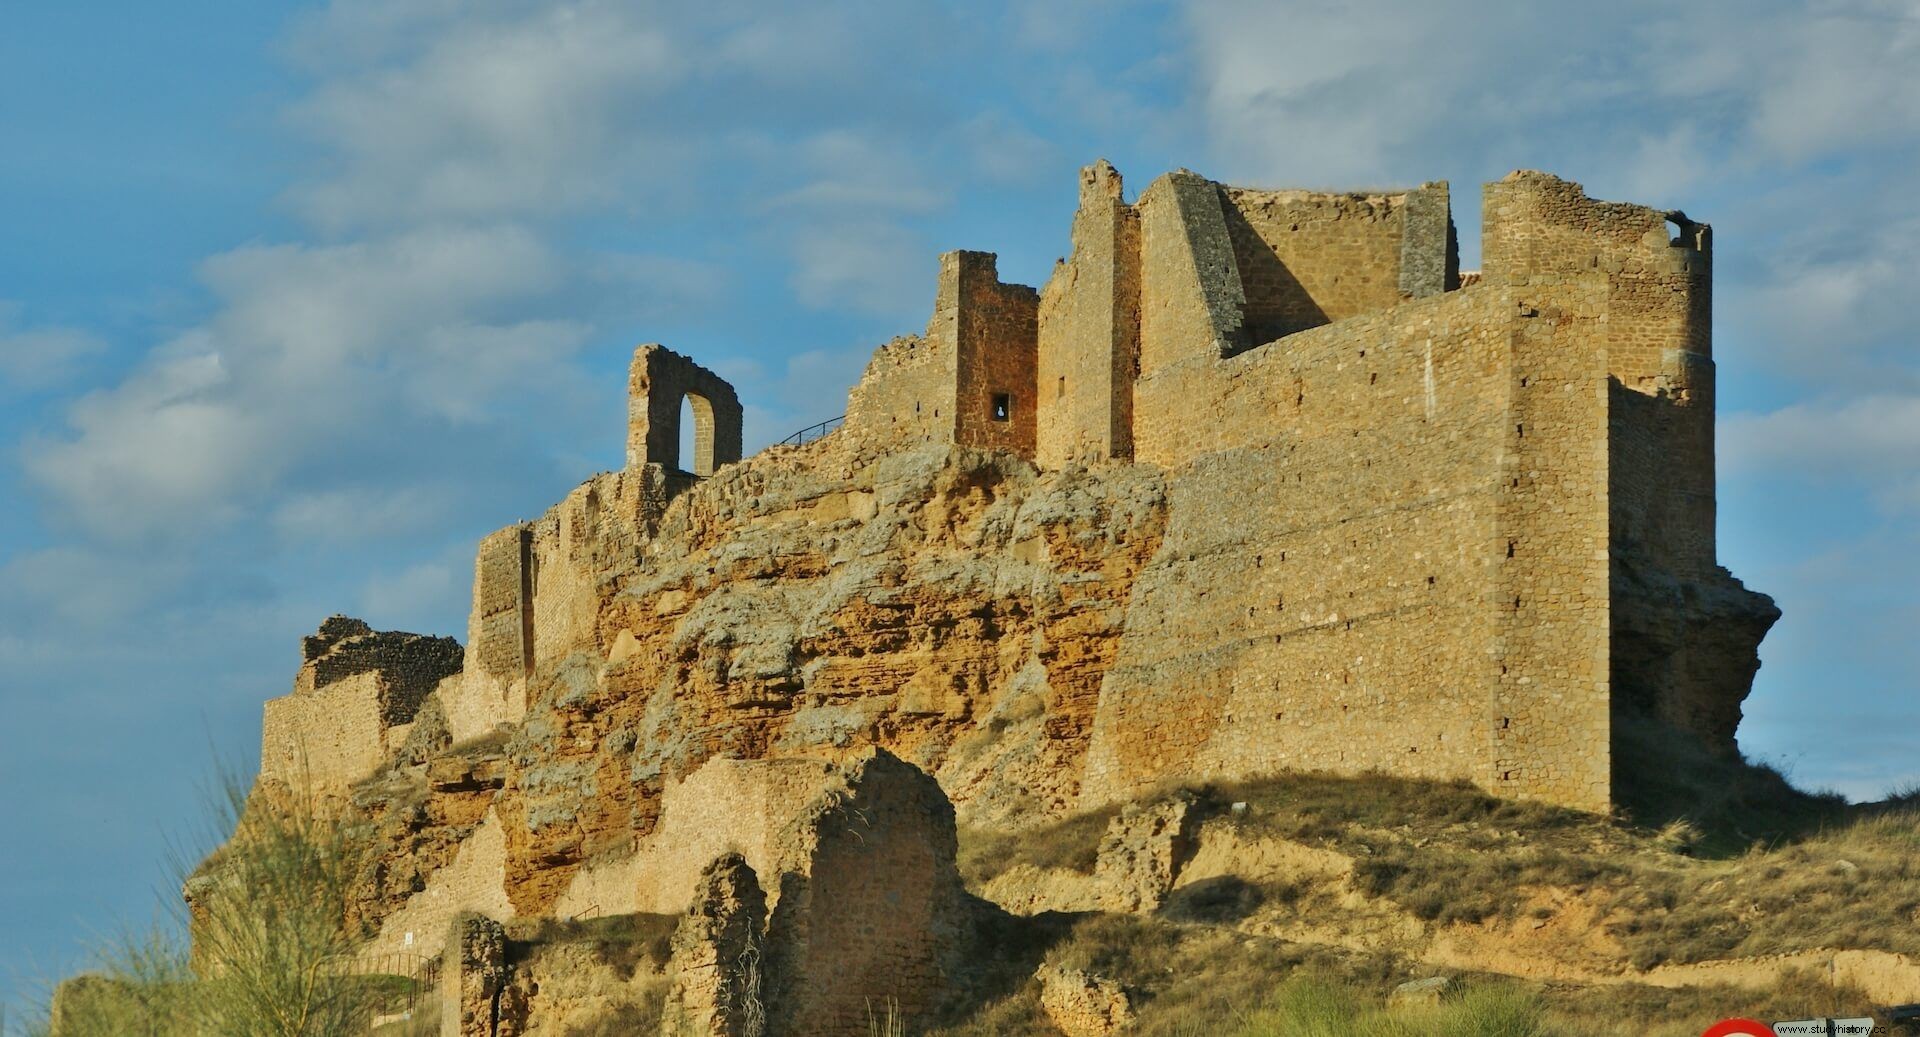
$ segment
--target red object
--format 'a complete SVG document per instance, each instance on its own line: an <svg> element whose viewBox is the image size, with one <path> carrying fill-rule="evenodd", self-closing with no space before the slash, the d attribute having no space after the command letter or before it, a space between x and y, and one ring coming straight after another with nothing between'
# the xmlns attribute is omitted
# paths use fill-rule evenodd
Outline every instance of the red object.
<svg viewBox="0 0 1920 1037"><path fill-rule="evenodd" d="M1701 1037L1774 1037L1774 1033L1770 1025L1760 1021L1744 1018L1730 1018L1710 1026Z"/></svg>

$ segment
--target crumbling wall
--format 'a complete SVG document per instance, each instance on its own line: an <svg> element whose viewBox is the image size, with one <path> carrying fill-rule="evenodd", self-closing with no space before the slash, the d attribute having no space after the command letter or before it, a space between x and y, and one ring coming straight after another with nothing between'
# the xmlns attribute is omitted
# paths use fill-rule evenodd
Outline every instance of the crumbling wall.
<svg viewBox="0 0 1920 1037"><path fill-rule="evenodd" d="M446 932L445 967L443 971L440 1026L443 1037L515 1037L522 1032L526 1006L516 998L516 991L508 984L507 939L502 923L481 915L465 915L453 920L441 931Z"/></svg>
<svg viewBox="0 0 1920 1037"><path fill-rule="evenodd" d="M928 1021L948 989L958 957L966 950L963 892L955 864L957 842L952 805L933 778L881 750L868 749L841 766L844 785L829 789L783 833L774 907L768 929L766 967L770 1037L863 1037L891 1015L906 1032L917 1032Z"/></svg>
<svg viewBox="0 0 1920 1037"><path fill-rule="evenodd" d="M423 889L411 896L401 908L385 917L366 950L369 955L394 955L417 954L461 914L471 912L502 920L514 917L514 909L505 892L507 841L498 815L490 808L480 823L456 851L450 863L433 873Z"/></svg>
<svg viewBox="0 0 1920 1037"><path fill-rule="evenodd" d="M484 537L477 550L469 632L469 664L460 683L441 694L452 739L460 743L521 720L527 710L530 677L537 670L582 649L604 650L597 640L596 625L606 580L633 568L672 496L674 476L657 463L618 472L601 473L580 486L534 522L517 524Z"/></svg>
<svg viewBox="0 0 1920 1037"><path fill-rule="evenodd" d="M895 338L876 350L857 385L849 393L846 428L884 440L890 440L905 448L924 442L951 442L957 386L956 356L952 339L916 335Z"/></svg>
<svg viewBox="0 0 1920 1037"><path fill-rule="evenodd" d="M663 1037L762 1037L766 1028L766 1009L763 997L762 966L766 919L766 898L753 868L738 854L722 854L699 873L692 904L673 935L671 962L672 984L663 1013Z"/></svg>
<svg viewBox="0 0 1920 1037"><path fill-rule="evenodd" d="M319 790L338 790L367 775L404 743L422 703L441 681L461 671L464 651L456 640L399 632L375 632L362 621L336 615L323 622L317 633L302 639L303 662L289 695L267 701L263 709L261 778Z"/></svg>
<svg viewBox="0 0 1920 1037"><path fill-rule="evenodd" d="M1139 216L1123 201L1121 176L1104 160L1081 171L1080 203L1073 222L1071 254L1059 264L1042 292L1038 322L1036 459L1046 467L1132 456L1132 388L1138 362L1140 313Z"/></svg>
<svg viewBox="0 0 1920 1037"><path fill-rule="evenodd" d="M1035 451L1038 294L1030 287L999 282L994 254L962 251L942 254L936 315L927 332L930 340L953 335L956 375L954 443L965 446L1009 451L1030 458Z"/></svg>

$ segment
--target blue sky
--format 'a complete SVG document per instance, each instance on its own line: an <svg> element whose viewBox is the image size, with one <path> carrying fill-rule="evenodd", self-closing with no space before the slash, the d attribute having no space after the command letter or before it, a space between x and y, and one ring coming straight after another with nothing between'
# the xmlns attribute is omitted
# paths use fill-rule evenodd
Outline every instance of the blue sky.
<svg viewBox="0 0 1920 1037"><path fill-rule="evenodd" d="M1868 797L1920 776L1907 732L1920 722L1920 315L1910 302L1920 257L1920 4L1889 0L1501 5L1364 0L1336 3L847 4L799 14L780 4L680 5L551 0L126 3L13 2L0 30L0 788L0 981L54 974L75 964L87 935L151 917L168 836L191 829L215 753L246 762L256 754L261 701L288 689L300 635L337 610L385 627L464 635L472 545L483 532L538 513L583 477L621 461L623 362L636 342L662 340L732 377L748 407L749 450L834 413L874 345L924 324L939 250L996 250L1004 278L1038 284L1066 244L1078 166L1105 155L1138 187L1176 166L1255 186L1368 187L1451 179L1468 267L1477 263L1478 184L1526 166L1582 180L1593 195L1681 209L1716 226L1722 562L1783 606L1740 738L1803 782Z"/></svg>

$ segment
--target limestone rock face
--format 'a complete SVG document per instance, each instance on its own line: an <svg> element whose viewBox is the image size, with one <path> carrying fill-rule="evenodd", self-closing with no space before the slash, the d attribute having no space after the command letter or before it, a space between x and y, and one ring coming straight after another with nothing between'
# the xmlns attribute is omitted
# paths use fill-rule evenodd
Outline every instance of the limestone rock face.
<svg viewBox="0 0 1920 1037"><path fill-rule="evenodd" d="M1041 983L1041 1005L1053 1023L1068 1037L1104 1037L1125 1031L1133 1021L1134 1016L1128 995L1116 982L1079 970L1050 964L1044 966L1035 974Z"/></svg>
<svg viewBox="0 0 1920 1037"><path fill-rule="evenodd" d="M891 452L830 443L809 452L773 451L724 470L672 501L637 564L588 589L598 617L531 677L528 711L505 744L506 772L498 806L509 835L507 890L520 914L542 914L562 898L585 858L617 858L644 848L661 820L662 794L711 759L830 758L877 745L935 775L968 815L996 823L1033 824L1073 809L1104 669L1119 650L1133 578L1157 547L1166 504L1158 474L1136 466L1042 474L1014 456L940 447ZM543 568L542 581L562 582L563 557Z"/></svg>

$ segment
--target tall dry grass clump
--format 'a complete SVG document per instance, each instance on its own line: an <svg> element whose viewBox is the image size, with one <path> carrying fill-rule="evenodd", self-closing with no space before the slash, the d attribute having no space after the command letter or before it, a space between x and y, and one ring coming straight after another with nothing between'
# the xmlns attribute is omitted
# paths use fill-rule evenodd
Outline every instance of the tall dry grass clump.
<svg viewBox="0 0 1920 1037"><path fill-rule="evenodd" d="M185 909L169 902L175 920L106 943L93 951L95 970L62 983L29 1034L46 1037L322 1037L365 1031L379 997L380 984L357 973L351 956L357 939L347 923L350 889L365 852L341 809L303 790L263 783L250 794L235 775L225 774L211 797L209 829L231 833L219 850L189 871L190 858L176 853L175 866L184 879Z"/></svg>

